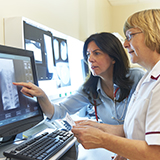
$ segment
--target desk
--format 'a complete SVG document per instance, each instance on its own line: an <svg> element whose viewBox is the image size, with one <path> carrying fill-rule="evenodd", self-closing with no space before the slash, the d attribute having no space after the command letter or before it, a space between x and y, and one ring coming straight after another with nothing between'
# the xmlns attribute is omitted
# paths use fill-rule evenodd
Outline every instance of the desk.
<svg viewBox="0 0 160 160"><path fill-rule="evenodd" d="M79 143L78 148L79 151L78 158L77 160L111 160L111 157L114 156L114 153L102 148L91 149L87 150L89 149L84 149L84 147L80 144Z"/></svg>

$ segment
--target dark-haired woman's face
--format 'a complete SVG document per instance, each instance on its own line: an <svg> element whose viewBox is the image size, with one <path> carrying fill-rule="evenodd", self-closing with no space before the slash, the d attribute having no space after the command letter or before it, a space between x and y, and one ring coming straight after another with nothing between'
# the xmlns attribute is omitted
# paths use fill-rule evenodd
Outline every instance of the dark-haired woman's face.
<svg viewBox="0 0 160 160"><path fill-rule="evenodd" d="M115 61L114 62L113 58L110 58L110 56L102 51L100 49L96 44L94 41L91 41L88 45L87 52L88 58L88 62L90 70L94 76L99 76L105 78L105 76L109 76L107 75L111 73L112 72L113 74L113 69Z"/></svg>

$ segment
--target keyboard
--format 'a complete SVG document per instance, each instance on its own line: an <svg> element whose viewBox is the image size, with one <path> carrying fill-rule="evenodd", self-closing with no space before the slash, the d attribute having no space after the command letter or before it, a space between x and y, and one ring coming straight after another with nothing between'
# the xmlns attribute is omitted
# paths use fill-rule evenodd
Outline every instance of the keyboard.
<svg viewBox="0 0 160 160"><path fill-rule="evenodd" d="M59 151L66 145L74 138L74 136L72 132L59 130L56 130L50 133L46 132L39 135L24 142L14 148L10 150L6 151L3 152L4 156L8 158L13 158L23 160L47 160L49 159Z"/></svg>

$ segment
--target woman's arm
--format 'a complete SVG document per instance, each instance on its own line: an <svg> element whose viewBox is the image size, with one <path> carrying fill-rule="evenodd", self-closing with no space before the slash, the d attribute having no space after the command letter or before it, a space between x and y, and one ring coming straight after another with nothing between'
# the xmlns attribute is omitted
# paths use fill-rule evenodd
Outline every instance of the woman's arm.
<svg viewBox="0 0 160 160"><path fill-rule="evenodd" d="M17 83L13 82L14 85L20 86L24 87L21 90L21 92L25 95L31 97L35 97L33 96L37 97L37 99L42 109L42 110L49 119L51 119L54 113L54 108L47 96L43 90L37 86L30 82L28 83L23 82L19 82Z"/></svg>
<svg viewBox="0 0 160 160"><path fill-rule="evenodd" d="M77 138L77 139L86 149L99 148L103 148L122 156L127 158L131 160L149 160L160 159L160 146L156 145L148 145L145 141L139 140L133 140L122 137L117 136L110 133L105 132L97 128L87 125L77 125L72 128L72 131Z"/></svg>
<svg viewBox="0 0 160 160"><path fill-rule="evenodd" d="M85 125L84 126L86 125L94 127L99 129L105 132L115 135L123 137L125 137L123 127L123 125L111 125L103 123L98 123L94 121L88 120L82 120L74 122L78 125L83 125L81 126Z"/></svg>

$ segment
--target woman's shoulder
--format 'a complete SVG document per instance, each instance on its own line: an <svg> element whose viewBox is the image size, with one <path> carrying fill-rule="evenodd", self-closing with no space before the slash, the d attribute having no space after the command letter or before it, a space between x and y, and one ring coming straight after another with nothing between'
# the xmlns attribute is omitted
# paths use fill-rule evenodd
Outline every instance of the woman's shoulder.
<svg viewBox="0 0 160 160"><path fill-rule="evenodd" d="M81 86L77 88L74 93L76 94L80 94L86 96L87 94L84 90L83 86Z"/></svg>
<svg viewBox="0 0 160 160"><path fill-rule="evenodd" d="M130 68L129 71L130 76L139 76L137 75L143 76L145 73L146 72L143 68L133 67L134 68Z"/></svg>
<svg viewBox="0 0 160 160"><path fill-rule="evenodd" d="M144 75L146 71L142 68L135 67L137 68L130 68L130 69L129 73L130 79L134 81L133 87L137 85L140 80Z"/></svg>

